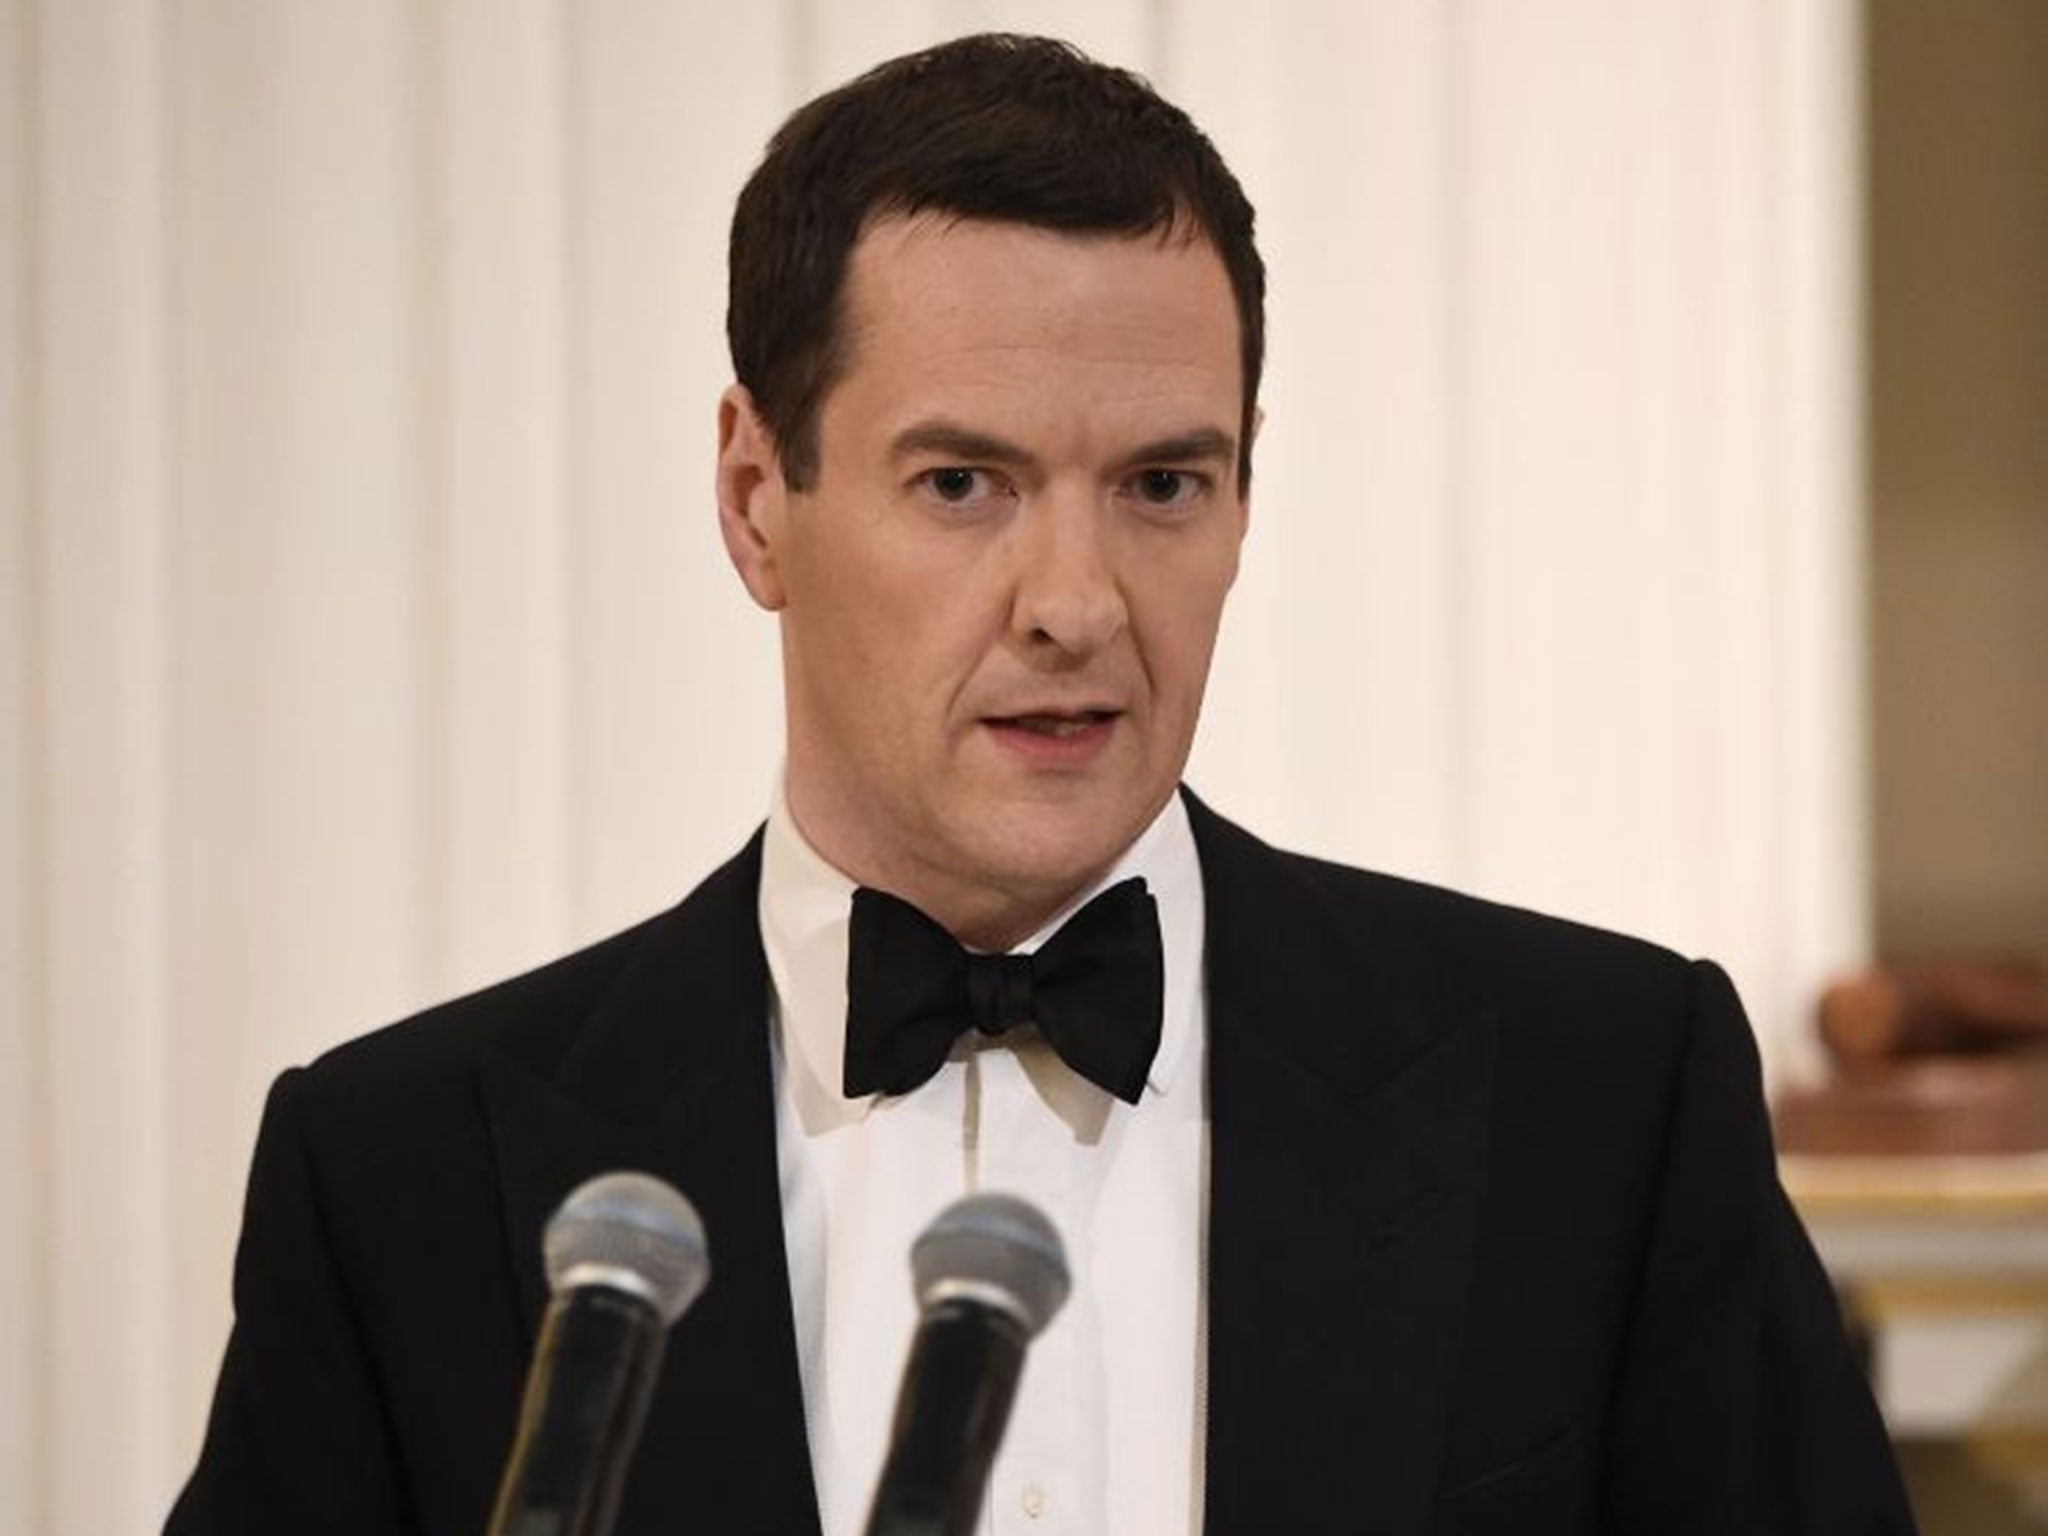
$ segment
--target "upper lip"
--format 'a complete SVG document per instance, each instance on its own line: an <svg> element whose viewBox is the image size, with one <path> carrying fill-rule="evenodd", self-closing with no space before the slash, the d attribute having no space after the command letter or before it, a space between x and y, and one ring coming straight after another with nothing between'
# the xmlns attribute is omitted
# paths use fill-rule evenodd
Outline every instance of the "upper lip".
<svg viewBox="0 0 2048 1536"><path fill-rule="evenodd" d="M1097 700L1028 703L984 711L981 718L989 720L1011 720L1035 717L1064 718L1072 719L1093 716L1111 716L1123 713L1122 707L1113 703Z"/></svg>

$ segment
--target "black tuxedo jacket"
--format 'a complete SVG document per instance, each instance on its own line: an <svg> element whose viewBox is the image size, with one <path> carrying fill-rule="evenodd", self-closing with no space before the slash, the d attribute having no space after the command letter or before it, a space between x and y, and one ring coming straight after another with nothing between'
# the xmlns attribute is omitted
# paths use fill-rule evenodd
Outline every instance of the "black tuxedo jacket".
<svg viewBox="0 0 2048 1536"><path fill-rule="evenodd" d="M1312 1532L1859 1536L1912 1528L1883 1433L1815 1257L1776 1182L1753 1045L1735 997L1719 971L1619 937L1272 850L1189 799L1207 892L1211 1157L1206 1527L1214 1536ZM469 1536L485 1528L544 1300L538 1233L555 1203L584 1177L621 1165L649 1169L693 1197L712 1237L713 1283L675 1331L618 1524L619 1536L817 1532L782 1236L763 959L756 925L759 838L674 910L575 956L339 1049L274 1086L255 1157L236 1272L236 1317L199 1466L168 1522L173 1536Z"/></svg>

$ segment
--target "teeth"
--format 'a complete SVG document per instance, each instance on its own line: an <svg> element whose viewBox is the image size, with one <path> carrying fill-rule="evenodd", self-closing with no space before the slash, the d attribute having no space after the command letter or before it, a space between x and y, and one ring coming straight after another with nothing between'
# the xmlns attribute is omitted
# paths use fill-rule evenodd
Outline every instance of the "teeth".
<svg viewBox="0 0 2048 1536"><path fill-rule="evenodd" d="M1022 716L1015 721L1018 725L1035 733L1046 735L1059 739L1070 738L1095 722L1093 717Z"/></svg>

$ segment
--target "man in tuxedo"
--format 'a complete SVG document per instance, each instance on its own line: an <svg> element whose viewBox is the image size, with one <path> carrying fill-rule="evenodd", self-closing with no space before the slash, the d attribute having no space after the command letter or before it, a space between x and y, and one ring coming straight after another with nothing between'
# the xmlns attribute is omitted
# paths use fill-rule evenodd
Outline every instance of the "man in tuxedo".
<svg viewBox="0 0 2048 1536"><path fill-rule="evenodd" d="M786 766L766 828L672 912L543 969L354 1043L280 1079L265 1112L236 1272L237 1316L201 1461L169 1524L173 1533L454 1533L484 1526L542 1305L537 1236L550 1209L582 1178L617 1165L649 1169L693 1196L713 1244L713 1285L674 1331L619 1530L859 1531L913 1317L903 1256L936 1209L972 1188L1014 1189L1045 1208L1067 1238L1075 1292L1032 1354L983 1519L996 1532L1906 1532L1911 1519L1823 1276L1776 1182L1751 1038L1721 973L1626 939L1271 850L1179 786L1248 516L1265 285L1248 201L1204 137L1141 82L1041 40L976 37L893 62L801 109L777 135L734 216L729 323L737 380L719 404L718 514L740 580L781 625L788 712Z"/></svg>

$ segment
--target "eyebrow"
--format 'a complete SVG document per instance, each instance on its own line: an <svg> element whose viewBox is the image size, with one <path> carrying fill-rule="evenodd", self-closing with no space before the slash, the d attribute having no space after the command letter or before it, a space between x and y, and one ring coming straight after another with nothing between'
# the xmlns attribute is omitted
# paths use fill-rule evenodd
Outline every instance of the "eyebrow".
<svg viewBox="0 0 2048 1536"><path fill-rule="evenodd" d="M1124 464L1130 467L1145 465L1211 461L1234 464L1238 446L1233 435L1215 427L1203 427L1157 440L1141 446L1124 457Z"/></svg>
<svg viewBox="0 0 2048 1536"><path fill-rule="evenodd" d="M889 446L892 457L901 458L927 453L980 462L1017 466L1029 463L1033 457L1026 450L997 437L942 419L933 419L916 423L897 434Z"/></svg>
<svg viewBox="0 0 2048 1536"><path fill-rule="evenodd" d="M916 423L896 435L889 448L892 456L900 459L927 452L973 462L1018 466L1033 463L1033 455L1022 447L992 435L941 418ZM1235 463L1237 446L1234 435L1212 426L1197 428L1146 443L1122 456L1122 466L1209 461Z"/></svg>

